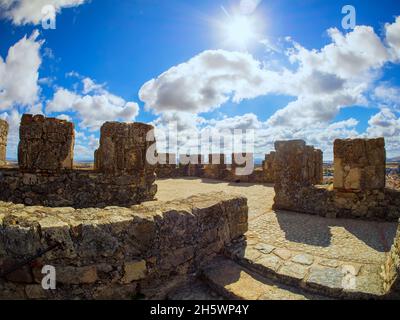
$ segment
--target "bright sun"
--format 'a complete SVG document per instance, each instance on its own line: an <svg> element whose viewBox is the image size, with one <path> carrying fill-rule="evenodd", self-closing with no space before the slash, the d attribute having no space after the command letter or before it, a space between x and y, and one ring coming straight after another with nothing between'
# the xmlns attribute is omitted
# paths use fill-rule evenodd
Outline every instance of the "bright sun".
<svg viewBox="0 0 400 320"><path fill-rule="evenodd" d="M255 27L253 21L247 16L237 15L239 16L230 16L227 21L224 27L226 35L226 41L234 45L241 47L246 47L252 38L254 38L256 33Z"/></svg>
<svg viewBox="0 0 400 320"><path fill-rule="evenodd" d="M232 47L239 49L247 49L250 45L255 43L260 40L261 34L263 28L263 24L261 19L256 15L246 15L238 13L230 14L225 10L225 19L223 19L218 22L221 32L220 37L222 37L223 44Z"/></svg>

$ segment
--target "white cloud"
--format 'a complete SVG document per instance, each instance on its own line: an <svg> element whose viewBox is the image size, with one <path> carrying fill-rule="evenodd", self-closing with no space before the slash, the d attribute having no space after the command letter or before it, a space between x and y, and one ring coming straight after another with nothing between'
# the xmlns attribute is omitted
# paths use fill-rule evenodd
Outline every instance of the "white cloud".
<svg viewBox="0 0 400 320"><path fill-rule="evenodd" d="M369 127L367 130L367 135L375 137L395 137L400 140L400 119L393 111L388 108L381 108L380 112L371 117L368 123Z"/></svg>
<svg viewBox="0 0 400 320"><path fill-rule="evenodd" d="M18 148L19 138L19 130L21 117L22 115L15 109L8 112L6 112L0 115L0 118L7 121L9 125L9 131L7 141L7 158L14 159L16 159L17 152Z"/></svg>
<svg viewBox="0 0 400 320"><path fill-rule="evenodd" d="M21 25L32 24L36 25L40 23L44 16L42 13L42 8L48 5L54 6L56 13L60 13L62 9L66 8L75 7L83 4L87 0L0 0L0 7L2 10L5 17L10 20L16 25Z"/></svg>
<svg viewBox="0 0 400 320"><path fill-rule="evenodd" d="M0 110L6 110L17 104L23 106L31 105L36 103L40 90L38 83L39 75L38 71L42 61L40 55L40 51L43 41L36 41L39 35L39 31L34 31L30 37L24 37L8 50L8 55L4 61L0 56Z"/></svg>
<svg viewBox="0 0 400 320"><path fill-rule="evenodd" d="M327 73L334 74L344 79L350 79L359 78L370 72L371 69L381 67L388 61L390 57L387 49L371 27L367 26L357 26L354 30L346 34L344 34L335 28L328 29L328 34L331 38L332 42L319 50L309 50L296 43L293 51L288 51L289 59L293 62L298 62L305 71L316 70Z"/></svg>
<svg viewBox="0 0 400 320"><path fill-rule="evenodd" d="M344 34L334 27L327 32L331 38L331 43L318 50L309 50L297 43L292 42L293 46L286 53L295 70L280 67L273 71L266 68L268 64L262 63L249 54L222 50L213 50L205 51L186 62L171 68L156 78L144 84L139 93L140 99L145 102L147 108L158 113L171 110L198 113L208 112L218 108L229 100L239 103L244 99L249 99L272 93L296 97L296 99L271 117L269 124L279 126L303 126L317 122L329 122L337 115L341 108L354 105L369 105L365 95L377 78L381 69L390 59L390 52L371 27L365 26L358 26L351 32Z"/></svg>
<svg viewBox="0 0 400 320"><path fill-rule="evenodd" d="M385 137L387 154L388 158L399 156L400 152L400 119L399 114L397 114L392 110L388 108L384 107L376 114L370 118L369 123L368 121L369 126L364 136L373 138L378 137Z"/></svg>
<svg viewBox="0 0 400 320"><path fill-rule="evenodd" d="M55 93L52 100L47 102L46 113L61 113L70 112L74 113L80 122L79 126L93 131L98 129L105 121L113 121L117 120L126 121L133 121L137 116L139 112L139 107L137 103L133 102L127 102L122 98L112 94L89 78L82 79L83 87L82 93L76 93L64 88L58 88Z"/></svg>
<svg viewBox="0 0 400 320"><path fill-rule="evenodd" d="M392 107L394 109L399 109L400 107L400 88L398 87L392 86L388 83L384 83L376 87L373 92L373 98L378 101Z"/></svg>
<svg viewBox="0 0 400 320"><path fill-rule="evenodd" d="M181 111L197 113L212 111L231 99L235 102L256 97L264 93L266 83L274 75L261 68L261 63L247 53L233 52L222 50L205 51L186 62L172 68L162 74L157 78L149 81L140 88L139 96L141 100L145 102L147 109L151 109L156 112L171 111ZM271 80L271 86L275 83Z"/></svg>
<svg viewBox="0 0 400 320"><path fill-rule="evenodd" d="M71 122L72 118L69 116L65 114L60 114L62 115L58 115L57 118L58 119L67 121Z"/></svg>
<svg viewBox="0 0 400 320"><path fill-rule="evenodd" d="M385 25L386 37L388 44L392 50L392 53L394 57L394 59L400 59L400 16L398 16L395 22L391 24L389 24L389 23Z"/></svg>
<svg viewBox="0 0 400 320"><path fill-rule="evenodd" d="M77 94L66 89L62 88L58 88L54 95L52 100L47 103L46 112L49 113L53 113L62 112L70 110L73 106L73 105L82 97Z"/></svg>

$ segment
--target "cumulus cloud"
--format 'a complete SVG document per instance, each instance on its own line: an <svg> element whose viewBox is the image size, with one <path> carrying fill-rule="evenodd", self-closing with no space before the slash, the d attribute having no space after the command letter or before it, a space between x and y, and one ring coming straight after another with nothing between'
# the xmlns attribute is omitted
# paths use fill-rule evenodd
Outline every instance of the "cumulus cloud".
<svg viewBox="0 0 400 320"><path fill-rule="evenodd" d="M171 68L156 78L144 84L139 93L140 99L145 102L146 108L158 113L172 110L199 113L208 112L218 108L229 100L239 103L243 100L273 93L283 95L292 96L296 99L272 116L269 123L276 126L302 126L318 122L329 122L337 115L341 108L354 105L367 105L368 101L365 95L379 75L381 68L392 59L390 50L370 26L357 26L354 30L345 34L334 28L327 30L332 42L322 48L309 50L289 39L292 46L287 50L286 54L293 67L292 70L282 66L273 70L267 70L266 63L262 63L247 53L213 50L204 51L186 62ZM396 23L386 26L387 41L392 47L396 45L397 18Z"/></svg>
<svg viewBox="0 0 400 320"><path fill-rule="evenodd" d="M386 105L391 107L394 109L399 109L400 107L400 88L395 86L391 86L389 83L385 83L376 87L373 92L373 97L375 100L385 104Z"/></svg>
<svg viewBox="0 0 400 320"><path fill-rule="evenodd" d="M9 133L7 139L7 158L11 159L15 159L17 154L19 139L19 131L20 121L22 116L17 110L13 109L13 110L4 113L0 115L0 118L7 121L9 125Z"/></svg>
<svg viewBox="0 0 400 320"><path fill-rule="evenodd" d="M388 44L392 50L392 53L394 57L394 59L400 59L400 16L398 16L395 22L391 24L387 23L385 26L386 37Z"/></svg>
<svg viewBox="0 0 400 320"><path fill-rule="evenodd" d="M4 17L12 21L16 25L21 25L32 24L36 25L40 23L44 16L42 12L43 7L48 5L52 5L57 13L60 13L62 9L67 8L75 7L81 5L88 0L0 0L0 8L2 9L2 13Z"/></svg>
<svg viewBox="0 0 400 320"><path fill-rule="evenodd" d="M5 110L17 105L26 106L35 104L38 99L40 88L38 84L39 74L38 70L42 62L40 54L40 49L44 41L38 41L39 31L34 31L30 37L25 36L9 49L5 61L0 56L0 110Z"/></svg>
<svg viewBox="0 0 400 320"><path fill-rule="evenodd" d="M395 112L391 109L383 107L379 112L370 118L369 123L368 121L369 126L364 136L373 138L378 137L385 137L386 142L386 146L388 157L394 157L399 155L400 147L400 119L399 114Z"/></svg>
<svg viewBox="0 0 400 320"><path fill-rule="evenodd" d="M179 65L173 67L156 78L145 83L140 90L139 97L145 104L147 109L151 109L156 112L171 111L183 111L197 113L207 112L219 107L230 99L235 102L256 97L262 94L266 87L265 83L271 80L271 86L274 82L270 78L274 75L263 69L260 62L247 53L233 52L222 50L208 50Z"/></svg>
<svg viewBox="0 0 400 320"><path fill-rule="evenodd" d="M137 103L133 102L127 102L122 98L111 93L105 89L103 85L96 84L92 79L85 78L82 80L83 88L81 93L74 92L64 88L58 88L55 93L52 100L47 102L46 109L46 113L60 113L71 112L78 118L80 127L88 129L92 131L96 130L106 121L113 121L117 120L124 121L133 121L137 116L139 112L139 107Z"/></svg>

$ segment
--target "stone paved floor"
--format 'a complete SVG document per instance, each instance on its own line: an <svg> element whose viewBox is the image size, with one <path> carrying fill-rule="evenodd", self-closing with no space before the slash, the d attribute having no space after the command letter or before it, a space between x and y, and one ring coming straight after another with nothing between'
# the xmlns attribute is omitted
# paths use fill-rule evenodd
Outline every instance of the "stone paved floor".
<svg viewBox="0 0 400 320"><path fill-rule="evenodd" d="M269 267L276 268L281 274L296 273L303 265L305 279L315 276L320 279L320 268L324 268L323 272L339 272L343 266L353 266L359 278L360 285L366 282L376 293L380 284L379 269L392 245L396 230L397 223L386 223L350 220L351 219L330 219L298 213L272 210L274 190L272 185L238 184L192 178L188 179L161 180L157 182L159 189L157 196L159 200L167 200L186 197L200 193L224 191L230 193L242 194L248 198L249 212L249 230L247 234L246 252L242 253L246 259L254 261L264 261ZM310 270L315 272L310 274Z"/></svg>

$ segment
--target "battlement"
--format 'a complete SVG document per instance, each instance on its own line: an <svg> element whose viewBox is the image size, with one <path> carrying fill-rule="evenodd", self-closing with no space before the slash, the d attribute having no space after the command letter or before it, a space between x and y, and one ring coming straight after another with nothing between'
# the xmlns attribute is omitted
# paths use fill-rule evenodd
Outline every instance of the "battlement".
<svg viewBox="0 0 400 320"><path fill-rule="evenodd" d="M6 155L7 139L9 128L9 126L7 122L3 120L0 119L0 165L4 165L6 162Z"/></svg>
<svg viewBox="0 0 400 320"><path fill-rule="evenodd" d="M400 192L392 189L385 189L385 179L386 155L384 138L374 139L336 140L334 144L334 185L332 190L322 186L316 187L322 174L319 166L322 156L319 151L307 146L304 141L285 141L276 143L276 153L274 157L274 164L276 177L274 209L282 209L330 217L351 218L396 221L400 218Z"/></svg>
<svg viewBox="0 0 400 320"><path fill-rule="evenodd" d="M0 173L0 200L29 205L42 205L52 207L73 207L78 208L116 206L129 206L154 199L157 189L155 183L155 167L148 164L146 160L146 152L150 145L146 138L153 127L145 124L137 123L128 123L107 122L101 127L100 147L95 153L94 170L74 170L73 165L75 136L74 135L74 125L70 122L42 116L23 115L20 128L20 141L18 149L18 169L3 169ZM0 153L5 148L8 125L3 120L0 124Z"/></svg>

